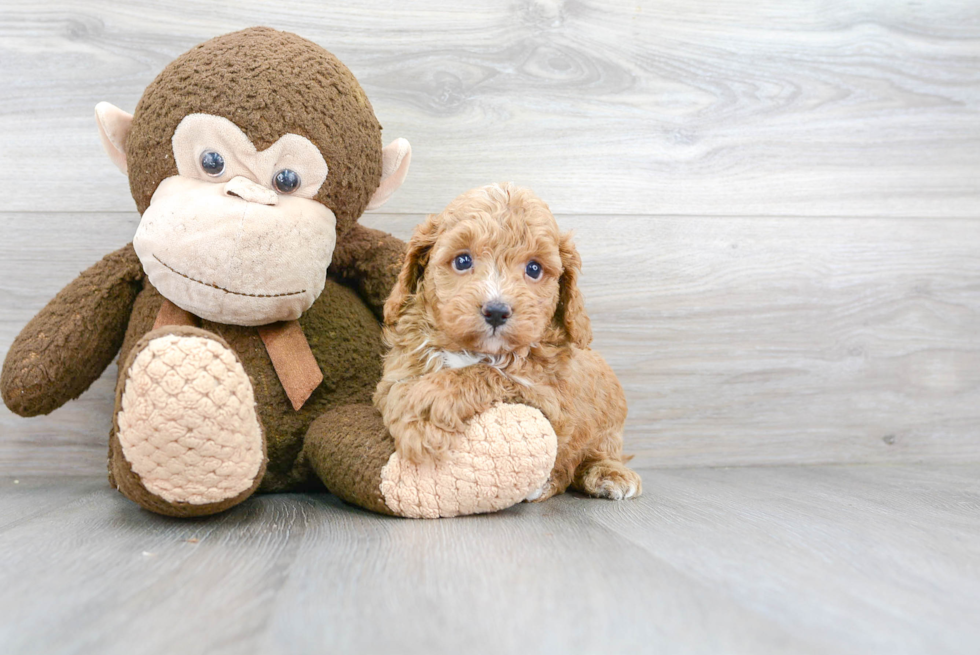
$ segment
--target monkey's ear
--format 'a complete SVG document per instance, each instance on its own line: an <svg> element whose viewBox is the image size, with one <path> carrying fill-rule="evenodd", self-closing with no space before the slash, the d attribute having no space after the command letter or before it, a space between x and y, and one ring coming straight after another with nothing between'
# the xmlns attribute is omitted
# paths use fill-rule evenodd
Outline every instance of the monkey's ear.
<svg viewBox="0 0 980 655"><path fill-rule="evenodd" d="M122 173L127 174L126 148L126 142L132 125L133 115L126 112L107 102L101 102L96 105L95 112L102 144L110 159Z"/></svg>
<svg viewBox="0 0 980 655"><path fill-rule="evenodd" d="M411 146L405 138L398 138L383 149L382 175L380 185L371 198L366 208L368 210L376 209L382 206L402 184L407 174L411 158Z"/></svg>

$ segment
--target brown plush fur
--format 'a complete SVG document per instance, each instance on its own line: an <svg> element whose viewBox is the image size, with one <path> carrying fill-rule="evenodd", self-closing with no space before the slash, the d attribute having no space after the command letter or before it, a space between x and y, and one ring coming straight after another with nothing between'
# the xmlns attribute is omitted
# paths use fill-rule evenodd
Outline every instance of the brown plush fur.
<svg viewBox="0 0 980 655"><path fill-rule="evenodd" d="M141 265L130 245L105 257L82 273L51 300L24 328L11 346L4 361L0 383L4 403L14 412L23 416L34 416L48 413L80 395L100 376L119 350L123 340L133 303L141 287L143 276Z"/></svg>
<svg viewBox="0 0 980 655"><path fill-rule="evenodd" d="M353 75L333 54L297 35L268 28L253 28L215 38L196 46L170 63L145 91L136 108L126 150L129 169L139 173L131 176L131 190L141 215L149 205L152 194L163 179L178 174L170 142L177 124L190 113L203 113L227 118L240 128L260 151L270 146L287 131L308 138L321 150L330 172L315 199L331 209L337 217L338 237L350 230L364 210L381 177L381 128L366 95Z"/></svg>
<svg viewBox="0 0 980 655"><path fill-rule="evenodd" d="M269 460L258 491L282 491L320 486L320 481L346 498L379 511L387 511L363 481L381 472L377 458L364 460L363 442L375 439L379 458L386 452L379 433L380 417L368 403L381 373L382 340L379 322L384 302L397 277L405 244L389 235L354 224L380 181L382 162L380 128L368 100L349 70L321 47L294 35L260 27L213 39L178 58L148 87L136 110L126 146L131 190L141 214L160 181L176 173L171 144L174 128L187 113L199 112L226 117L240 127L261 150L288 132L304 135L320 148L331 172L316 198L336 213L338 237L324 292L299 320L324 379L299 412L292 408L256 328L201 322L200 328L234 350L251 379ZM84 392L119 352L121 381L128 371L126 364L152 326L163 299L148 281L132 247L128 245L95 264L62 290L23 330L7 353L0 382L4 402L16 413L27 416L49 413ZM214 512L242 500L241 496L216 507L180 508L148 494L129 469L113 434L110 440L109 476L131 498L149 510L176 515ZM309 452L303 453L304 440L315 419L334 411L343 421L319 421ZM344 473L362 466L375 467L360 476ZM354 423L360 418L366 422L360 431ZM331 462L315 461L330 454Z"/></svg>
<svg viewBox="0 0 980 655"><path fill-rule="evenodd" d="M381 493L381 472L394 451L394 444L376 409L368 404L342 406L327 412L314 421L306 435L302 457L309 464L320 479L328 482L330 490L345 501L357 504L366 509L385 514L393 514Z"/></svg>
<svg viewBox="0 0 980 655"><path fill-rule="evenodd" d="M405 246L403 242L386 233L358 225L356 225L338 240L328 272L332 276L352 286L365 301L380 320L383 315L383 307L398 278Z"/></svg>
<svg viewBox="0 0 980 655"><path fill-rule="evenodd" d="M402 457L417 461L446 453L469 419L498 402L524 403L539 409L550 420L558 437L558 454L551 478L539 500L564 492L569 485L588 494L616 499L640 495L641 478L623 464L622 432L627 410L623 389L605 361L588 347L592 332L577 283L581 261L569 234L561 235L549 208L526 188L494 185L465 193L453 201L441 214L430 216L413 234L399 280L385 307L386 338L391 348L385 360L385 371L374 397ZM485 304L500 300L511 307L511 316L496 329L484 319ZM472 269L456 271L452 261L464 252L472 257ZM536 281L524 272L532 259L543 267L543 274ZM451 368L454 362L478 362L461 368Z"/></svg>
<svg viewBox="0 0 980 655"><path fill-rule="evenodd" d="M368 308L352 290L328 278L324 292L299 320L324 379L299 411L293 410L256 328L228 325L202 321L200 327L228 344L241 361L253 384L258 413L265 437L269 463L260 490L264 492L309 488L317 484L308 467L301 464L299 456L307 429L318 416L331 409L354 403L367 403L380 375L383 349L380 326ZM137 300L120 354L120 361L126 361L138 341L151 329L163 299L147 280ZM127 369L120 366L119 375L124 375Z"/></svg>

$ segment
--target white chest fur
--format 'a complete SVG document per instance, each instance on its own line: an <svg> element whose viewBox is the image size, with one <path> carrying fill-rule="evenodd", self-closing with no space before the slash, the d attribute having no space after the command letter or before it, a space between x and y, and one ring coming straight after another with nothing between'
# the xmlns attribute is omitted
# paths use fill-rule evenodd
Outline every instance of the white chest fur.
<svg viewBox="0 0 980 655"><path fill-rule="evenodd" d="M443 366L447 368L454 369L465 368L477 364L485 363L494 366L499 366L501 362L493 360L498 360L501 358L479 353L462 352L442 351L442 358Z"/></svg>
<svg viewBox="0 0 980 655"><path fill-rule="evenodd" d="M531 386L528 381L510 374L504 368L513 362L513 356L509 354L492 355L483 353L473 353L466 351L460 352L446 351L440 351L442 366L451 369L460 369L479 364L486 364L496 369L506 377L524 386Z"/></svg>

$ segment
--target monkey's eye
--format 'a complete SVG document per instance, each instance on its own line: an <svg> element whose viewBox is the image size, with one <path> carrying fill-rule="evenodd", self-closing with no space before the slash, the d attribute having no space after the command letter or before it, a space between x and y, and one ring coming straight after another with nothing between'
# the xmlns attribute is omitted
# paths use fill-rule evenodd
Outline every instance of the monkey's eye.
<svg viewBox="0 0 980 655"><path fill-rule="evenodd" d="M277 191L284 194L288 194L297 189L300 185L300 178L297 173L289 169L283 169L276 174L273 181L273 185Z"/></svg>
<svg viewBox="0 0 980 655"><path fill-rule="evenodd" d="M532 260L526 266L525 271L528 277L534 280L536 280L540 278L542 274L543 270L542 266L536 261Z"/></svg>
<svg viewBox="0 0 980 655"><path fill-rule="evenodd" d="M201 164L202 168L207 175L214 177L220 176L224 172L225 164L223 157L218 152L212 151L205 151L201 157Z"/></svg>
<svg viewBox="0 0 980 655"><path fill-rule="evenodd" d="M466 252L455 257L452 264L453 268L458 272L462 272L472 268L473 263L471 255Z"/></svg>

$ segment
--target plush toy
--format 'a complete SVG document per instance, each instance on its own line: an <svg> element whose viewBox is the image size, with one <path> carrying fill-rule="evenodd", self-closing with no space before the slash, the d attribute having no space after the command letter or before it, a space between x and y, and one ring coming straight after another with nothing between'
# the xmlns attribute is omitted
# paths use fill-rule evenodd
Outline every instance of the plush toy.
<svg viewBox="0 0 980 655"><path fill-rule="evenodd" d="M348 501L387 514L436 517L496 510L518 502L545 482L555 457L555 435L541 413L526 407L496 407L475 418L454 450L437 463L418 465L401 461L377 411L368 403L381 375L382 338L378 319L398 275L404 244L391 236L356 224L363 210L380 206L403 182L410 160L409 143L401 138L382 149L380 126L365 94L349 70L322 47L289 33L257 27L210 40L174 60L146 89L132 116L104 102L95 109L102 142L111 159L128 176L141 221L133 241L80 274L29 322L8 351L0 380L4 403L23 417L49 413L84 392L119 352L119 373L108 460L110 483L145 509L175 517L214 514L246 500L252 493L327 488Z"/></svg>

